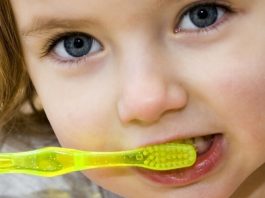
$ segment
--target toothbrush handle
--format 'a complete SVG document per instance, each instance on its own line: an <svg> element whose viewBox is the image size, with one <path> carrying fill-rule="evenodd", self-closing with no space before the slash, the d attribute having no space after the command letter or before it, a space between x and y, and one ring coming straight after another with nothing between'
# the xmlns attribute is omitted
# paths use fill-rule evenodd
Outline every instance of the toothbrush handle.
<svg viewBox="0 0 265 198"><path fill-rule="evenodd" d="M86 152L85 155L75 155L75 167L80 170L98 168L115 167L130 166L134 166L139 165L139 160L137 159L138 155L138 150L131 150L131 151L111 152L103 152L105 153L99 152Z"/></svg>
<svg viewBox="0 0 265 198"><path fill-rule="evenodd" d="M18 173L31 174L41 176L46 176L48 177L62 174L74 171L76 170L74 157L75 153L83 152L71 149L68 149L56 147L46 147L48 148L37 149L37 150L15 153L6 153L0 155L0 173Z"/></svg>
<svg viewBox="0 0 265 198"><path fill-rule="evenodd" d="M122 152L115 152L117 153L109 152L102 153L98 152L90 152L77 150L73 149L69 149L57 147L47 147L40 149L30 151L15 153L6 153L0 155L0 173L19 173L30 174L47 177L55 176L64 174L76 171L101 167L125 166L129 166L129 164L133 164L133 159L129 163L130 156L134 156L132 151Z"/></svg>

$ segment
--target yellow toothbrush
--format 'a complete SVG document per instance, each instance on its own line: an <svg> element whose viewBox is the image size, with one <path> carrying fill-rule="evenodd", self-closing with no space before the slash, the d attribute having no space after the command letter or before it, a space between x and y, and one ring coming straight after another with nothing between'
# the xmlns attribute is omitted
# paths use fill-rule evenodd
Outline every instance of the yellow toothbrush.
<svg viewBox="0 0 265 198"><path fill-rule="evenodd" d="M163 144L144 147L126 151L108 152L97 152L83 151L72 149L56 147L48 147L30 151L14 153L6 153L0 154L0 173L21 173L47 177L55 176L77 171L88 169L111 167L120 167L129 166L140 167L153 170L168 170L189 167L195 163L196 159L196 150L191 144L171 143Z"/></svg>

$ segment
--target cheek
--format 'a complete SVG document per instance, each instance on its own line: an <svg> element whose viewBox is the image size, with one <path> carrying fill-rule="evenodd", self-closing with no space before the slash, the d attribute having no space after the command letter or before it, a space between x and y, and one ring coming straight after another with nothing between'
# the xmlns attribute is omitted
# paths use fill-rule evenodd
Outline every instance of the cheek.
<svg viewBox="0 0 265 198"><path fill-rule="evenodd" d="M63 146L86 150L108 150L110 144L116 144L118 137L110 132L116 131L114 128L116 115L115 106L115 98L117 90L117 85L112 72L111 67L103 67L95 72L83 72L82 74L69 76L64 73L65 70L60 70L55 67L48 61L40 63L38 59L32 58L28 58L29 72L43 107L48 118L58 139ZM113 138L113 142L109 140Z"/></svg>
<svg viewBox="0 0 265 198"><path fill-rule="evenodd" d="M88 148L97 148L102 146L103 142L105 142L105 136L106 130L104 130L105 126L106 120L101 114L100 108L98 111L94 111L94 109L86 107L86 110L83 106L81 109L79 105L75 105L76 109L69 108L68 105L63 108L57 112L47 110L47 115L49 119L57 137L62 145L68 147L72 147L81 149L85 149L85 146L88 146ZM58 115L59 111L63 113L63 115Z"/></svg>
<svg viewBox="0 0 265 198"><path fill-rule="evenodd" d="M238 120L238 124L243 125L241 126L254 125L255 124L257 126L263 122L260 121L265 121L265 117L262 112L264 112L265 108L265 90L264 88L265 78L258 73L246 73L242 75L238 73L237 75L233 76L225 76L225 78L217 80L219 83L213 84L213 91L216 95L215 97L216 103L220 105L220 111L225 115L232 121L234 120ZM244 122L239 122L240 120L244 120Z"/></svg>
<svg viewBox="0 0 265 198"><path fill-rule="evenodd" d="M111 132L114 126L113 123L114 106L112 98L113 98L113 93L109 92L110 89L102 87L98 90L96 86L86 86L90 83L83 83L77 84L78 86L68 84L70 83L65 83L62 85L54 83L52 87L48 89L44 86L39 88L39 93L44 109L57 137L62 145L68 147L73 147L79 149L95 150L96 149L104 150L108 148L108 142L110 138L115 139L115 136ZM102 99L105 98L107 93L109 99ZM88 90L90 91L83 91Z"/></svg>
<svg viewBox="0 0 265 198"><path fill-rule="evenodd" d="M119 145L114 143L118 141L118 136L112 132L115 131L113 123L113 119L112 111L109 111L109 106L101 103L100 105L93 105L89 109L89 107L85 108L81 104L76 106L76 109L81 109L78 111L71 109L75 112L68 112L63 116L59 117L60 120L54 120L52 121L55 132L57 134L58 138L62 145L63 145L85 150L100 150L102 151L116 148Z"/></svg>
<svg viewBox="0 0 265 198"><path fill-rule="evenodd" d="M223 71L213 79L211 83L208 84L209 95L209 100L212 106L224 121L230 136L240 143L240 144L250 148L249 152L254 150L261 151L265 149L265 114L263 113L265 110L265 91L264 87L265 83L265 65L261 56L245 56L240 57L248 57L247 59L237 59L236 61L232 61L223 66ZM252 156L253 152L248 154ZM260 156L264 155L261 152ZM249 58L249 57L253 57L253 59Z"/></svg>
<svg viewBox="0 0 265 198"><path fill-rule="evenodd" d="M224 132L231 144L231 150L237 154L237 157L249 161L248 158L256 158L251 163L265 163L265 157L264 153L265 147L265 104L265 60L264 56L265 48L265 40L264 36L255 35L254 39L242 38L234 38L234 37L204 53L197 54L196 64L190 64L192 69L187 70L189 79L189 82L186 81L191 94L195 99L200 100L205 106L213 111L222 123Z"/></svg>

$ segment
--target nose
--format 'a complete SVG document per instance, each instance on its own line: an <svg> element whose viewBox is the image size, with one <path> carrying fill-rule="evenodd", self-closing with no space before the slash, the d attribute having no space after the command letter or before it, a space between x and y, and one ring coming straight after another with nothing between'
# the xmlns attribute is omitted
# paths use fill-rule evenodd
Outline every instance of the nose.
<svg viewBox="0 0 265 198"><path fill-rule="evenodd" d="M131 121L138 121L142 123L150 123L155 122L161 118L161 116L168 112L179 111L185 107L187 103L188 97L187 93L183 87L175 80L170 80L165 72L157 71L151 67L144 67L141 63L140 66L138 60L138 65L134 67L133 71L128 71L122 83L122 92L119 99L118 104L118 111L120 119L123 123L127 123Z"/></svg>

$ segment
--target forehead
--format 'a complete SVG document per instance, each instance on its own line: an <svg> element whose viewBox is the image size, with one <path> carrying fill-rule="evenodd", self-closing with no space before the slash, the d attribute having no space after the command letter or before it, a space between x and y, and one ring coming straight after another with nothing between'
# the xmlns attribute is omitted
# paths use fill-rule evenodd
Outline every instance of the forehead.
<svg viewBox="0 0 265 198"><path fill-rule="evenodd" d="M128 7L128 6L132 8L139 6L158 7L169 2L175 2L186 1L184 0L66 0L68 1L62 0L25 0L22 1L18 0L10 0L13 6L21 6L21 8L29 8L45 10L46 8L51 9L70 8L78 8L81 10L89 9L90 10L96 8L101 8L105 7L110 9L117 8L117 9L122 8Z"/></svg>
<svg viewBox="0 0 265 198"><path fill-rule="evenodd" d="M81 19L85 21L100 22L104 21L106 23L114 23L123 22L123 24L129 23L133 23L140 20L144 17L148 17L150 18L155 14L159 13L163 8L169 7L173 4L178 4L186 0L66 0L68 1L62 0L10 0L15 13L18 23L19 29L23 32L24 29L27 30L33 25L34 25L40 21L50 21L54 19L63 20L75 20L77 21Z"/></svg>
<svg viewBox="0 0 265 198"><path fill-rule="evenodd" d="M77 17L81 15L95 15L99 17L102 16L107 15L110 13L115 13L118 15L124 15L124 13L142 12L148 12L156 10L169 3L179 2L185 0L106 0L66 0L68 1L62 0L22 0L24 1L16 0L11 0L12 5L16 14L16 15L23 16L23 18L31 18L35 16L39 16L44 15L50 16L55 15L59 17L67 17L65 16Z"/></svg>

